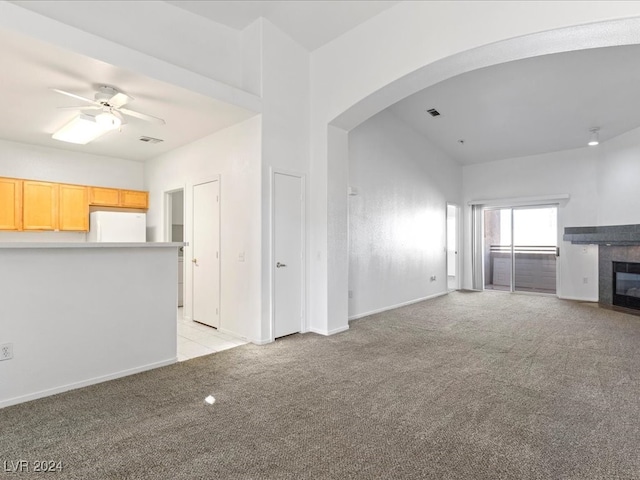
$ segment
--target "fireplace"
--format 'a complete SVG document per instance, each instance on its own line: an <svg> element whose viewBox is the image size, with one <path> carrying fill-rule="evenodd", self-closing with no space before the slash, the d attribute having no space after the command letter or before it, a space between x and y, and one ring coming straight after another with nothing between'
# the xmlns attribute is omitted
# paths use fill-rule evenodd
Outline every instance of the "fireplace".
<svg viewBox="0 0 640 480"><path fill-rule="evenodd" d="M640 309L640 263L620 262L612 262L613 267L612 284L612 301L613 305L629 308Z"/></svg>
<svg viewBox="0 0 640 480"><path fill-rule="evenodd" d="M585 227L565 227L563 239L573 244L592 245L598 245L598 295L599 303L606 308L620 308L629 309L628 313L640 314L640 224L628 225L599 226Z"/></svg>

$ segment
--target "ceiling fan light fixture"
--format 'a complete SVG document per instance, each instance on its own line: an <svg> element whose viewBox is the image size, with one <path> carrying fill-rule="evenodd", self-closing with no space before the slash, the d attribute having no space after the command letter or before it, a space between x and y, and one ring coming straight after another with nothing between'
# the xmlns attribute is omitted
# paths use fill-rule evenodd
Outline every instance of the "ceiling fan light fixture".
<svg viewBox="0 0 640 480"><path fill-rule="evenodd" d="M599 143L599 131L600 129L596 127L597 128L594 128L590 129L591 135L590 139L588 143L588 146L597 146Z"/></svg>
<svg viewBox="0 0 640 480"><path fill-rule="evenodd" d="M94 140L110 130L105 128L97 122L96 117L81 113L53 134L51 138L61 141L82 145L86 144Z"/></svg>
<svg viewBox="0 0 640 480"><path fill-rule="evenodd" d="M122 125L122 120L117 116L110 112L102 112L95 117L96 123L106 130L112 130L117 129Z"/></svg>

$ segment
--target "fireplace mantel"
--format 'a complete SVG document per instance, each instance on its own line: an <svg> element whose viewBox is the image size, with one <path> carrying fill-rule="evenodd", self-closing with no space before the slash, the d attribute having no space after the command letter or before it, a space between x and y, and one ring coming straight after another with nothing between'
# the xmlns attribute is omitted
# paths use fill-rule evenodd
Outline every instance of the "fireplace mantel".
<svg viewBox="0 0 640 480"><path fill-rule="evenodd" d="M563 238L564 241L569 241L573 244L593 244L611 246L629 246L640 245L640 224L632 225L597 226L577 227L565 227Z"/></svg>

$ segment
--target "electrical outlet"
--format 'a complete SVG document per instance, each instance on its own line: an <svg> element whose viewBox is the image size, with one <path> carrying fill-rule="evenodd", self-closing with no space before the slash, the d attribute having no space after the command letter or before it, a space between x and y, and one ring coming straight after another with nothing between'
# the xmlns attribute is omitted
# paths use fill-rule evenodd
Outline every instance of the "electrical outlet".
<svg viewBox="0 0 640 480"><path fill-rule="evenodd" d="M4 360L8 360L13 358L13 344L9 343L5 344L0 345L0 361Z"/></svg>
<svg viewBox="0 0 640 480"><path fill-rule="evenodd" d="M436 281L436 277L437 279L436 275L432 275L430 278L431 281Z"/></svg>
<svg viewBox="0 0 640 480"><path fill-rule="evenodd" d="M348 292L348 298L351 299L353 298L353 292L354 291L350 290Z"/></svg>
<svg viewBox="0 0 640 480"><path fill-rule="evenodd" d="M588 277L583 277L583 284L588 284Z"/></svg>

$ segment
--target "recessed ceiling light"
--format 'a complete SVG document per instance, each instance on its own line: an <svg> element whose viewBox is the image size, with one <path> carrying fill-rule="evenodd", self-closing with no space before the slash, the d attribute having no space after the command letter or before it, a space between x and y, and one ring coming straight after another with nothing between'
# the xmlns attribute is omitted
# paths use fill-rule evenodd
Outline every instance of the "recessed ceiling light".
<svg viewBox="0 0 640 480"><path fill-rule="evenodd" d="M588 146L597 146L599 143L599 130L601 130L598 127L590 129L591 135L590 139L588 143Z"/></svg>

